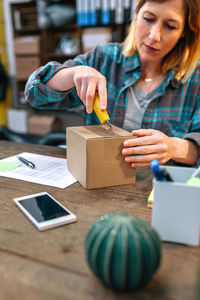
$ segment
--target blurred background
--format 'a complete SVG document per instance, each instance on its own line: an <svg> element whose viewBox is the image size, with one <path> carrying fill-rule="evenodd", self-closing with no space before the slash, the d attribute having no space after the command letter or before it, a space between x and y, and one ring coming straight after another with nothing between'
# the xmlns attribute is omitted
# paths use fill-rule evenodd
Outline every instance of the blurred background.
<svg viewBox="0 0 200 300"><path fill-rule="evenodd" d="M0 140L13 140L23 142L39 143L52 133L57 132L59 136L58 141L64 139L66 126L85 125L85 111L83 107L75 108L70 108L67 112L60 111L36 110L31 107L25 102L24 93L25 84L30 74L39 67L52 60L62 62L88 50L95 46L111 42L122 42L127 34L129 25L134 15L135 5L135 0L71 0L67 1L53 0L21 1L19 0L0 0Z"/></svg>

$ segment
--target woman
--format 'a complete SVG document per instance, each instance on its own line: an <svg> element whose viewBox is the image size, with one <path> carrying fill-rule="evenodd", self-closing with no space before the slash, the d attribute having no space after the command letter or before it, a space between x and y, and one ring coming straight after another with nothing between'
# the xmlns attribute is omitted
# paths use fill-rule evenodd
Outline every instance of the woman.
<svg viewBox="0 0 200 300"><path fill-rule="evenodd" d="M96 48L83 55L77 57L62 64L51 62L33 73L28 80L25 91L26 98L30 104L37 108L68 108L71 102L76 105L80 104L80 98L85 105L87 113L87 124L99 123L94 113L92 113L94 95L97 90L100 98L100 105L102 110L106 108L113 124L131 131L138 138L125 141L122 153L126 162L131 164L132 168L149 166L151 160L157 158L162 165L171 159L189 165L198 165L200 161L200 95L199 90L200 72L199 59L200 29L200 0L137 0L135 17L130 26L130 31L124 44L110 44Z"/></svg>

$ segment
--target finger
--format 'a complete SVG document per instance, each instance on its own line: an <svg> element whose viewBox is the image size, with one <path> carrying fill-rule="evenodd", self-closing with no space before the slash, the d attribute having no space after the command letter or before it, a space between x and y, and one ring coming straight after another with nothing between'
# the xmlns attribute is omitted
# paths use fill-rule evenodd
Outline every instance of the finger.
<svg viewBox="0 0 200 300"><path fill-rule="evenodd" d="M163 164L163 156L157 153L151 153L153 154L145 155L139 155L127 156L124 158L125 162L130 163L149 163L154 159L158 159L159 163L162 164Z"/></svg>
<svg viewBox="0 0 200 300"><path fill-rule="evenodd" d="M146 136L138 137L134 139L130 139L126 140L123 142L123 146L126 148L128 147L132 147L144 145L151 145L156 143L156 140L154 135L149 135L151 136Z"/></svg>
<svg viewBox="0 0 200 300"><path fill-rule="evenodd" d="M86 85L82 83L80 88L80 92L79 96L81 100L82 100L86 107L86 110L88 113L87 109L86 98L87 86Z"/></svg>
<svg viewBox="0 0 200 300"><path fill-rule="evenodd" d="M152 129L140 129L136 130L133 130L132 133L133 135L138 136L149 136L153 134L154 132L154 130Z"/></svg>
<svg viewBox="0 0 200 300"><path fill-rule="evenodd" d="M93 110L93 104L95 95L96 87L96 83L94 82L90 82L87 89L86 96L86 109L88 113L91 113Z"/></svg>
<svg viewBox="0 0 200 300"><path fill-rule="evenodd" d="M79 81L75 82L75 84L76 92L78 96L83 102L85 105L85 103L81 98L81 83L82 82Z"/></svg>
<svg viewBox="0 0 200 300"><path fill-rule="evenodd" d="M138 154L141 155L141 154L144 155L153 153L157 153L160 152L160 149L158 145L149 145L145 146L141 146L135 147L123 148L122 153L123 156L138 155Z"/></svg>
<svg viewBox="0 0 200 300"><path fill-rule="evenodd" d="M107 106L107 94L106 81L105 77L102 76L98 82L97 86L100 102L100 107L102 110L106 110Z"/></svg>
<svg viewBox="0 0 200 300"><path fill-rule="evenodd" d="M130 165L132 168L145 167L149 167L151 162L145 162L143 163L139 162L133 162L135 163L130 163ZM163 162L162 164L162 161L159 161L160 166L161 165L165 163Z"/></svg>
<svg viewBox="0 0 200 300"><path fill-rule="evenodd" d="M133 168L145 167L149 167L150 165L149 161L148 163L132 163L129 165Z"/></svg>
<svg viewBox="0 0 200 300"><path fill-rule="evenodd" d="M86 108L87 113L89 113L90 114L93 110L93 103L94 95L96 88L96 81L92 76L91 80L88 80L88 77L87 77L82 80L81 91L81 100L84 101Z"/></svg>

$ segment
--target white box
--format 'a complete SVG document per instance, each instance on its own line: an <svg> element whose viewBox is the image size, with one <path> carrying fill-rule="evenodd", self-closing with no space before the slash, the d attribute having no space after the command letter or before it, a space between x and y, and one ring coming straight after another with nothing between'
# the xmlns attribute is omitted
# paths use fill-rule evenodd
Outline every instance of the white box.
<svg viewBox="0 0 200 300"><path fill-rule="evenodd" d="M14 131L18 133L27 133L28 131L28 119L30 115L30 112L26 110L12 109L7 109L7 119L8 127L9 129Z"/></svg>
<svg viewBox="0 0 200 300"><path fill-rule="evenodd" d="M193 186L185 184L195 170L193 168L177 167L172 167L166 166L161 168L165 168L171 176L174 182L167 182L157 181L154 177L153 181L154 193L154 199L152 213L152 225L158 232L160 234L161 240L166 241L186 244L193 246L198 246L200 242L200 186Z"/></svg>
<svg viewBox="0 0 200 300"><path fill-rule="evenodd" d="M106 28L102 27L96 28L90 27L92 28L84 28L82 32L82 39L83 51L85 52L95 47L95 46L107 44L107 43L111 42L112 38L112 33L111 28Z"/></svg>

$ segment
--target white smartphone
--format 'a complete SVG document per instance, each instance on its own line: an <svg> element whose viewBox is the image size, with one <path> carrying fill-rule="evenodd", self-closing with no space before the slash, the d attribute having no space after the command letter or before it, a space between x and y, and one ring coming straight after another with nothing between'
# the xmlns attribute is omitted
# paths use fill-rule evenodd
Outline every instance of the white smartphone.
<svg viewBox="0 0 200 300"><path fill-rule="evenodd" d="M41 193L34 194L12 199L14 202L30 220L37 228L40 231L66 224L74 222L77 220L77 217L70 211L61 204L49 194L46 191Z"/></svg>

